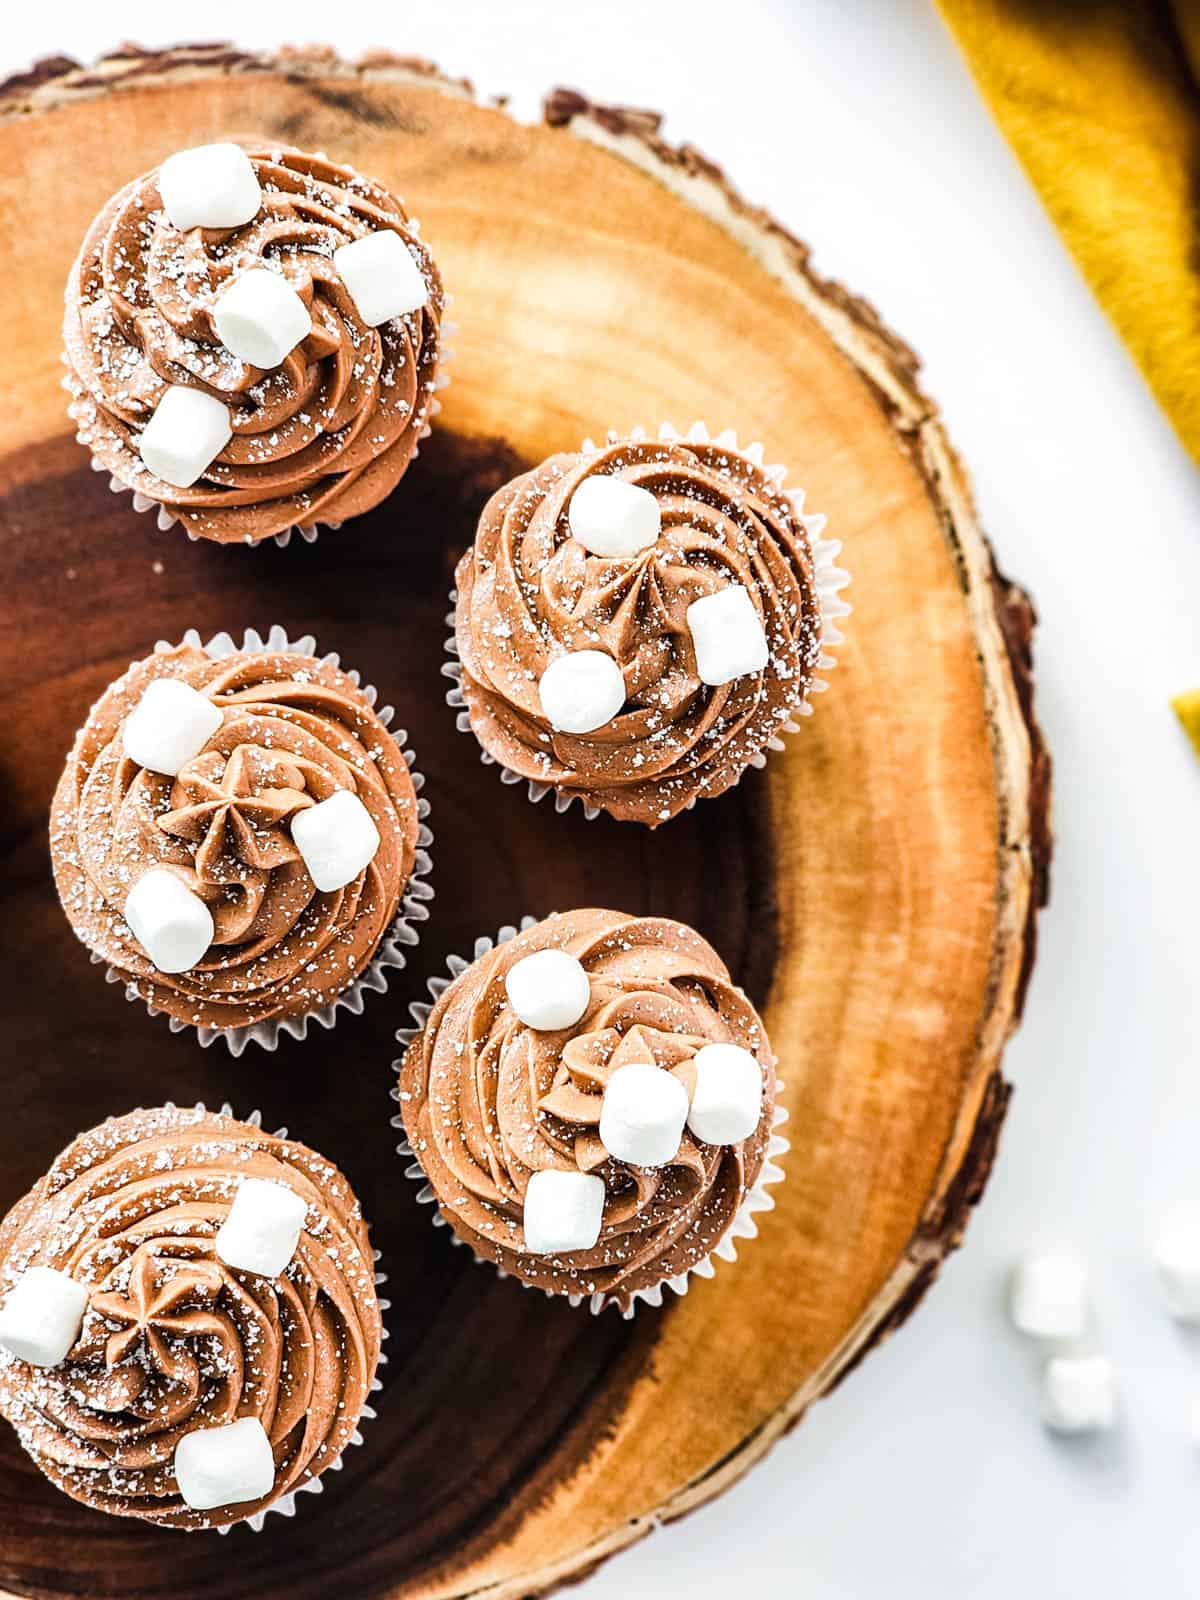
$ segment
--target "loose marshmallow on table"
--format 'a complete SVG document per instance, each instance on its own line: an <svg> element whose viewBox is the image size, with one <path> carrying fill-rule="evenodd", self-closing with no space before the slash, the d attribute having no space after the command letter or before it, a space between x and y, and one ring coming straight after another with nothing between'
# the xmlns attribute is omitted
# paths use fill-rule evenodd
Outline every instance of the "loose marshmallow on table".
<svg viewBox="0 0 1200 1600"><path fill-rule="evenodd" d="M179 1440L174 1453L173 1467L180 1495L191 1510L204 1511L265 1498L275 1486L275 1465L269 1438L259 1418L247 1417L222 1426L198 1427Z"/></svg>
<svg viewBox="0 0 1200 1600"><path fill-rule="evenodd" d="M319 892L332 892L352 882L373 859L380 845L380 834L366 807L357 795L348 790L342 790L309 808L301 810L292 817L291 835Z"/></svg>
<svg viewBox="0 0 1200 1600"><path fill-rule="evenodd" d="M213 315L215 329L224 346L241 360L263 369L274 369L312 330L311 315L303 300L280 273L257 266L240 274L218 297Z"/></svg>
<svg viewBox="0 0 1200 1600"><path fill-rule="evenodd" d="M1175 1217L1163 1228L1153 1244L1153 1263L1171 1315L1182 1322L1200 1322L1200 1217Z"/></svg>
<svg viewBox="0 0 1200 1600"><path fill-rule="evenodd" d="M196 227L223 229L239 227L255 218L262 203L261 187L254 167L243 149L233 143L216 143L178 151L162 163L159 172L159 191L168 219L174 227L184 231Z"/></svg>
<svg viewBox="0 0 1200 1600"><path fill-rule="evenodd" d="M1112 1363L1103 1356L1055 1357L1048 1361L1043 1374L1042 1393L1042 1417L1047 1426L1056 1432L1071 1433L1110 1429L1114 1423L1116 1410L1116 1386Z"/></svg>
<svg viewBox="0 0 1200 1600"><path fill-rule="evenodd" d="M1011 1287L1010 1308L1013 1322L1022 1333L1041 1339L1077 1339L1084 1331L1087 1319L1087 1286L1086 1269L1076 1257L1060 1252L1049 1252L1025 1258L1014 1270Z"/></svg>
<svg viewBox="0 0 1200 1600"><path fill-rule="evenodd" d="M758 1060L750 1051L730 1043L712 1043L702 1047L694 1056L695 1082L688 1119L690 1131L703 1142L715 1145L731 1145L749 1138L756 1130L762 1111L763 1075Z"/></svg>
<svg viewBox="0 0 1200 1600"><path fill-rule="evenodd" d="M745 587L739 584L732 584L687 606L686 617L696 654L698 676L708 686L721 686L741 676L762 671L769 662L769 649L763 624Z"/></svg>
<svg viewBox="0 0 1200 1600"><path fill-rule="evenodd" d="M658 501L649 491L615 476L596 474L586 478L573 492L568 509L568 522L573 538L592 554L603 557L629 557L657 543L661 530L661 514Z"/></svg>
<svg viewBox="0 0 1200 1600"><path fill-rule="evenodd" d="M605 1197L604 1181L597 1175L553 1170L543 1170L532 1173L525 1192L523 1222L526 1251L535 1254L556 1254L594 1248L601 1230Z"/></svg>
<svg viewBox="0 0 1200 1600"><path fill-rule="evenodd" d="M192 486L220 454L232 436L230 413L223 403L202 390L185 385L173 385L168 387L141 435L139 451L143 463L154 475L174 487L185 488Z"/></svg>
<svg viewBox="0 0 1200 1600"><path fill-rule="evenodd" d="M586 649L565 654L552 661L540 679L539 696L543 713L556 730L577 735L592 732L608 723L620 712L625 701L625 683L620 667L610 655L600 650Z"/></svg>
<svg viewBox="0 0 1200 1600"><path fill-rule="evenodd" d="M213 701L179 679L159 678L147 685L137 705L124 721L122 728L122 743L126 755L142 767L163 775L176 776L184 765L201 751L222 724L223 714Z"/></svg>
<svg viewBox="0 0 1200 1600"><path fill-rule="evenodd" d="M215 1246L218 1257L232 1267L273 1278L283 1272L293 1259L303 1226L307 1208L305 1200L289 1187L269 1180L242 1178L229 1213L216 1236Z"/></svg>
<svg viewBox="0 0 1200 1600"><path fill-rule="evenodd" d="M392 230L383 229L364 236L340 247L333 254L334 267L348 291L363 322L369 326L377 326L397 316L417 310L427 302L428 288L419 266L402 238Z"/></svg>
<svg viewBox="0 0 1200 1600"><path fill-rule="evenodd" d="M669 1162L677 1153L688 1114L688 1094L681 1080L654 1063L631 1062L618 1068L609 1079L603 1096L598 1136L608 1153L616 1159L638 1166L657 1167Z"/></svg>
<svg viewBox="0 0 1200 1600"><path fill-rule="evenodd" d="M576 958L561 950L547 949L533 953L516 962L506 975L505 984L508 1001L519 1020L537 1031L554 1031L573 1026L585 1015L590 1001L590 985L586 971Z"/></svg>
<svg viewBox="0 0 1200 1600"><path fill-rule="evenodd" d="M211 912L203 900L191 891L175 872L165 867L153 867L144 872L130 890L124 905L124 915L134 936L158 971L169 975L190 970L202 960L213 940L215 929Z"/></svg>
<svg viewBox="0 0 1200 1600"><path fill-rule="evenodd" d="M88 1300L88 1290L64 1273L52 1268L33 1266L24 1272L10 1291L0 1312L0 1345L18 1358L38 1367L52 1367L64 1360L79 1336Z"/></svg>

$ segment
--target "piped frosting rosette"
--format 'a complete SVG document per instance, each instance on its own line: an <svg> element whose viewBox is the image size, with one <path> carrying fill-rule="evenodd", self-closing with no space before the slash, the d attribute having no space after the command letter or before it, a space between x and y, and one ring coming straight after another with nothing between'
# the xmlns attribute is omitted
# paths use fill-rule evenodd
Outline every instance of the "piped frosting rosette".
<svg viewBox="0 0 1200 1600"><path fill-rule="evenodd" d="M507 782L526 782L534 801L554 792L560 811L578 797L590 817L600 812L655 827L702 799L725 792L811 713L811 696L826 687L817 672L835 665L829 648L842 640L835 621L850 610L839 594L849 579L834 563L841 546L822 537L825 517L805 514L803 492L783 489L784 469L764 465L761 445L740 450L732 431L713 437L698 423L683 438L666 424L655 441L640 431L552 458L498 490L482 512L474 544L458 565L446 673L455 681L446 698Z"/></svg>
<svg viewBox="0 0 1200 1600"><path fill-rule="evenodd" d="M221 1038L236 1056L251 1041L273 1049L281 1032L302 1039L311 1020L331 1028L339 1008L361 1012L365 992L386 990L388 969L402 967L428 913L431 834L414 757L390 729L393 711L332 653L318 658L311 636L294 642L277 626L265 637L248 630L240 647L225 633L203 643L195 632L135 663L98 700L76 738L50 812L52 860L60 898L77 936L133 999L167 1015L173 1029L195 1028L203 1045Z"/></svg>
<svg viewBox="0 0 1200 1600"><path fill-rule="evenodd" d="M773 1207L767 1187L784 1176L774 1160L788 1145L775 1131L787 1114L776 1102L775 1061L761 1020L712 947L690 928L672 920L590 909L555 915L477 942L473 961L452 957L449 977L430 980L433 1004L412 1007L416 1027L398 1035L405 1047L394 1092L411 1175L457 1241L523 1284L601 1310L612 1304L630 1317L640 1301L661 1305L664 1287L683 1295L691 1274L711 1276L716 1258L735 1259L737 1240L756 1235L755 1213Z"/></svg>
<svg viewBox="0 0 1200 1600"><path fill-rule="evenodd" d="M138 1110L79 1135L0 1226L0 1407L38 1467L64 1492L98 1510L187 1530L261 1524L269 1509L293 1515L297 1491L321 1489L320 1474L337 1467L371 1409L385 1330L366 1224L350 1185L333 1164L285 1135L198 1107Z"/></svg>
<svg viewBox="0 0 1200 1600"><path fill-rule="evenodd" d="M160 507L160 526L179 521L191 536L226 543L285 542L293 527L313 538L318 524L334 527L380 503L407 469L437 407L444 293L435 262L397 196L353 168L264 139L182 152L125 186L100 212L85 237L67 288L64 327L66 381L79 438L116 487L132 490L138 510Z"/></svg>

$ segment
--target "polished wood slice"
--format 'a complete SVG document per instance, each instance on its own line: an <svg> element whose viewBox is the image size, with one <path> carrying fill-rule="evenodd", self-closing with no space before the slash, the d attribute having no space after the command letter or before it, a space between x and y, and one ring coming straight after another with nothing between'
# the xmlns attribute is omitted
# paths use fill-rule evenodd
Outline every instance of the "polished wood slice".
<svg viewBox="0 0 1200 1600"><path fill-rule="evenodd" d="M45 1484L6 1428L0 1436L0 1588L19 1596L143 1599L520 1596L547 1589L727 1486L920 1301L983 1189L1006 1104L1000 1053L1019 1012L1048 859L1048 767L1030 707L1030 605L994 568L963 475L906 349L864 304L812 274L803 245L736 196L716 167L660 141L654 116L592 107L573 93L552 94L541 126L524 126L422 64L380 56L355 67L318 52L261 59L216 48L118 54L88 71L54 60L0 90L0 256L5 264L5 335L0 348L0 536L5 1078L0 1207L15 1201L77 1128L138 1104L195 1100L261 1109L343 1165L358 1188L390 1275L390 1365L366 1443L291 1522L269 1518L265 1533L187 1538L86 1512ZM58 351L62 288L79 236L109 193L171 149L249 130L332 154L378 176L408 198L453 290L457 353L439 427L388 504L311 546L223 549L159 531L91 469L66 420ZM50 885L45 814L71 735L103 685L158 638L279 622L340 652L397 705L430 783L437 900L412 966L333 1032L235 1061L129 1006L73 940ZM605 428L699 419L763 442L844 541L855 612L819 713L765 770L657 833L537 807L483 766L442 699L443 615L452 569L486 496L515 471ZM500 1280L433 1229L394 1153L388 1096L393 1031L446 957L507 920L589 902L687 919L712 939L769 1018L791 1114L787 1177L759 1238L668 1310L595 1318Z"/></svg>

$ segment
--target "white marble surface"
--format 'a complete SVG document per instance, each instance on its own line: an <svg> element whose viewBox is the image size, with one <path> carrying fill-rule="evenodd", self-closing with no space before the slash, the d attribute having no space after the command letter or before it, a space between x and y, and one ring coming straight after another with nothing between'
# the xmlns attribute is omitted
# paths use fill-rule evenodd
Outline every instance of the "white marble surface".
<svg viewBox="0 0 1200 1600"><path fill-rule="evenodd" d="M1054 895L1025 1026L1008 1058L1018 1089L994 1180L966 1243L917 1317L731 1494L609 1564L582 1592L591 1600L652 1593L708 1600L729 1594L904 1600L955 1594L981 1599L1194 1593L1200 1562L1200 1453L1188 1434L1192 1401L1200 1392L1200 1350L1161 1315L1145 1260L1145 1235L1165 1209L1200 1197L1194 1134L1200 1123L1200 775L1165 705L1170 691L1200 680L1200 485L990 122L933 10L921 0L743 0L739 4L453 0L393 13L383 34L381 9L292 0L284 10L209 0L181 31L253 45L327 37L349 53L377 42L424 53L529 106L553 82L668 111L667 132L719 158L739 184L815 245L817 266L868 296L925 357L927 381L974 473L983 514L1004 565L1031 588L1040 606L1039 706L1057 761L1059 842ZM1038 1240L1070 1242L1094 1269L1097 1343L1115 1358L1122 1387L1122 1427L1103 1448L1049 1442L1037 1423L1036 1364L1002 1317L1003 1274L1014 1254ZM166 44L182 29L171 7L126 0L118 13L55 3L13 8L0 41L0 70L57 49L89 56L123 37Z"/></svg>

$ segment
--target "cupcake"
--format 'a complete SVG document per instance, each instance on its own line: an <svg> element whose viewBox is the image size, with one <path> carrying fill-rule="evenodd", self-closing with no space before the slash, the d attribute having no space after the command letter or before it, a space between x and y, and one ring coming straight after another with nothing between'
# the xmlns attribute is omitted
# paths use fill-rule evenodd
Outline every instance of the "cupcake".
<svg viewBox="0 0 1200 1600"><path fill-rule="evenodd" d="M374 507L394 488L417 451L433 411L444 295L437 268L400 201L379 184L336 162L261 139L186 149L123 188L105 205L88 231L67 285L64 326L66 381L80 438L115 485L134 491L137 509L159 508L162 527L178 520L194 538L248 544L320 523L334 525Z"/></svg>
<svg viewBox="0 0 1200 1600"><path fill-rule="evenodd" d="M353 1441L374 1387L383 1333L371 1251L358 1200L337 1168L305 1146L226 1115L168 1106L111 1119L75 1139L0 1226L0 1408L40 1471L70 1496L98 1510L186 1530L227 1527L274 1509L291 1512L294 1492L312 1488Z"/></svg>
<svg viewBox="0 0 1200 1600"><path fill-rule="evenodd" d="M761 447L740 453L728 433L714 441L698 426L685 441L666 428L658 442L637 435L578 453L556 455L495 493L483 510L474 544L457 567L450 703L464 708L459 721L512 779L527 779L533 799L555 791L560 809L578 796L587 810L655 827L702 799L727 791L807 712L818 666L833 664L821 647L839 639L829 619L849 609L834 594L846 577L831 566L838 547L818 539L824 519L801 515L802 496L781 489L782 470L760 466Z"/></svg>
<svg viewBox="0 0 1200 1600"><path fill-rule="evenodd" d="M428 831L409 760L387 728L391 710L375 711L375 695L329 656L316 659L311 638L294 647L275 629L266 646L252 633L239 651L225 635L202 647L197 634L138 661L100 697L78 734L55 794L49 827L53 867L61 902L79 939L153 1012L165 1012L174 1026L199 1028L203 1043L222 1035L237 1053L248 1038L272 1047L281 1028L300 1038L312 1016L329 1027L338 1004L360 1011L363 988L386 988L382 967L404 965L398 945L417 942L410 923L425 918Z"/></svg>
<svg viewBox="0 0 1200 1600"><path fill-rule="evenodd" d="M710 1273L712 1254L731 1255L733 1238L753 1235L752 1212L771 1205L763 1186L783 1175L767 1159L787 1147L771 1133L777 1120L774 1059L761 1019L711 946L688 926L668 920L588 908L559 915L478 946L475 962L452 961L453 981L433 980L434 1005L413 1009L419 1024L399 1065L399 1124L438 1214L462 1243L527 1286L631 1314L639 1298L659 1304L664 1284L684 1293L690 1272Z"/></svg>

